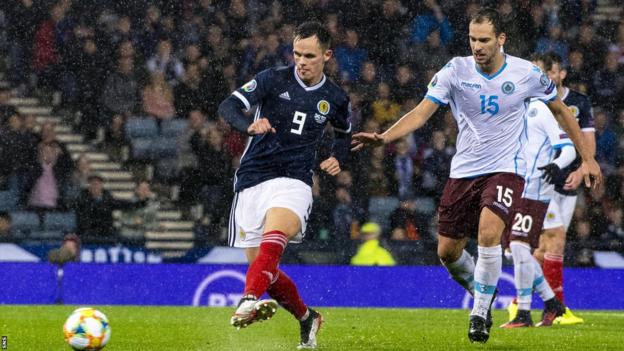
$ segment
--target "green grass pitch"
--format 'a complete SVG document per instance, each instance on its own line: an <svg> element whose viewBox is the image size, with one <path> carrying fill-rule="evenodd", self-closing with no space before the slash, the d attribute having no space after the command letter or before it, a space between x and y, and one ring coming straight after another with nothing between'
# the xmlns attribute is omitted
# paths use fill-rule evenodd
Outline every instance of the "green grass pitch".
<svg viewBox="0 0 624 351"><path fill-rule="evenodd" d="M470 344L466 336L468 315L466 310L397 309L319 308L326 320L319 336L319 350L442 350L446 351L457 350L624 350L624 312L604 312L574 311L586 321L584 325L566 327L530 328L519 330L503 330L496 327L506 320L506 311L494 311L495 326L487 344ZM274 319L253 325L243 330L237 330L229 326L229 317L233 310L229 308L95 306L108 316L112 329L111 340L104 351L227 350L261 351L270 350L295 350L299 339L298 323L284 310L280 309ZM63 341L62 326L67 316L76 306L0 306L0 335L7 336L7 349L16 351L71 350ZM541 316L540 311L533 311L534 322Z"/></svg>

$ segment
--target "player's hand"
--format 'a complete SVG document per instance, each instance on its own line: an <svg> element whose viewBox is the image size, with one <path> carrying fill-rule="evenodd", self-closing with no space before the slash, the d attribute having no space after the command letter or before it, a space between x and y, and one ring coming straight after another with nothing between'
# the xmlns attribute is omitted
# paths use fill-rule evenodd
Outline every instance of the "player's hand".
<svg viewBox="0 0 624 351"><path fill-rule="evenodd" d="M583 177L580 168L574 171L575 172L570 173L565 182L563 189L568 191L575 190L579 187L583 180Z"/></svg>
<svg viewBox="0 0 624 351"><path fill-rule="evenodd" d="M602 183L602 173L598 164L594 158L588 161L583 161L580 167L582 174L583 179L586 187L590 188L591 187L595 188Z"/></svg>
<svg viewBox="0 0 624 351"><path fill-rule="evenodd" d="M384 145L385 139L383 135L378 133L371 133L361 132L352 136L351 151L357 151L361 149L365 146L379 146Z"/></svg>
<svg viewBox="0 0 624 351"><path fill-rule="evenodd" d="M551 163L541 167L538 167L538 170L542 170L543 172L542 176L540 177L545 180L544 181L548 183L552 183L553 179L559 174L560 170L559 166L554 163Z"/></svg>
<svg viewBox="0 0 624 351"><path fill-rule="evenodd" d="M339 163L337 159L333 157L329 157L329 158L323 161L320 165L321 170L322 170L333 176L337 175L341 171Z"/></svg>
<svg viewBox="0 0 624 351"><path fill-rule="evenodd" d="M272 127L268 119L266 118L259 118L259 119L255 121L248 127L247 131L248 135L255 135L264 134L269 132L273 133L277 133L276 132L275 128Z"/></svg>

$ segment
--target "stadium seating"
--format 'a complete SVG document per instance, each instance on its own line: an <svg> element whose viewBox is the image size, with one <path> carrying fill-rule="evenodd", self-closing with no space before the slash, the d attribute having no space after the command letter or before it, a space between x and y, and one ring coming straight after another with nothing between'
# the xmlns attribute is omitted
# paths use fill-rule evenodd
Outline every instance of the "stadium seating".
<svg viewBox="0 0 624 351"><path fill-rule="evenodd" d="M39 230L40 226L40 221L39 217L36 213L32 212L20 211L10 213L11 219L11 232L13 236L18 239L22 239L28 237L32 231Z"/></svg>
<svg viewBox="0 0 624 351"><path fill-rule="evenodd" d="M57 242L62 241L64 234L64 233L60 231L44 230L36 230L32 232L31 232L29 236L30 239L44 241L48 241Z"/></svg>
<svg viewBox="0 0 624 351"><path fill-rule="evenodd" d="M76 214L72 212L60 212L56 213L54 212L46 213L46 214L43 220L43 229L46 231L58 231L66 233L70 232L74 232L76 229Z"/></svg>
<svg viewBox="0 0 624 351"><path fill-rule="evenodd" d="M369 201L369 209L370 221L377 223L382 227L384 231L390 230L390 216L395 209L399 206L399 200L395 197L371 197Z"/></svg>
<svg viewBox="0 0 624 351"><path fill-rule="evenodd" d="M183 119L169 119L171 120L166 120L162 122L161 129L161 135L168 138L173 137L177 137L182 134L183 134L187 127L187 121Z"/></svg>
<svg viewBox="0 0 624 351"><path fill-rule="evenodd" d="M133 117L128 120L125 125L125 132L127 137L131 139L140 138L156 138L158 135L158 127L156 122L153 118L149 118Z"/></svg>
<svg viewBox="0 0 624 351"><path fill-rule="evenodd" d="M17 198L16 194L12 191L4 191L0 192L0 211L4 211L6 212L16 208L17 204Z"/></svg>

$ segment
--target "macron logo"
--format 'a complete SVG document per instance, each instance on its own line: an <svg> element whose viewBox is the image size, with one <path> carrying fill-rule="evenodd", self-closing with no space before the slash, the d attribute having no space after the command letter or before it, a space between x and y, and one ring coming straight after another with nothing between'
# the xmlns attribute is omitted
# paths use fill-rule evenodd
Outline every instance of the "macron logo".
<svg viewBox="0 0 624 351"><path fill-rule="evenodd" d="M290 100L290 97L288 92L286 91L279 95L279 97L286 100Z"/></svg>

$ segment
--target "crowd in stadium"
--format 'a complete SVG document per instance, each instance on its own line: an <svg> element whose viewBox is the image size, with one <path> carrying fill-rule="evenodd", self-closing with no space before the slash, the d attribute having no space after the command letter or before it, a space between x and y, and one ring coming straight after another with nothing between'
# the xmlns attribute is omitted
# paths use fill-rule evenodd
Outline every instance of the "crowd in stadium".
<svg viewBox="0 0 624 351"><path fill-rule="evenodd" d="M75 209L78 220L78 235L92 239L121 240L113 227L109 211L120 208L144 209L170 198L170 192L151 199L148 182L138 180L136 201L126 202L110 198L105 206L91 203L89 195L102 190L102 178L89 172L88 160L72 160L62 142L55 141L54 124L37 125L32 116L18 114L8 103L9 95L48 98L58 112L93 146L116 156L126 147L131 150L128 162L139 161L151 164L155 169L153 182L165 189L179 189L175 204L185 212L200 203L204 213L197 219L196 234L199 243L224 244L223 229L227 227L232 177L245 146L245 137L230 128L217 114L218 104L234 90L268 67L292 64L292 31L298 23L308 19L319 19L331 31L335 58L327 64L326 74L350 93L355 130L380 132L421 101L431 78L451 57L470 54L465 31L470 14L482 7L480 1L443 1L357 0L309 0L289 1L239 0L221 1L201 0L137 2L133 1L9 0L0 3L0 47L5 59L5 79L11 85L0 90L0 123L4 188L19 191L18 206L39 211ZM589 96L594 106L597 150L595 155L606 177L604 187L583 191L568 235L569 264L593 265L592 250L613 250L624 252L624 93L624 21L617 23L592 21L597 1L554 1L507 0L490 2L503 16L509 54L529 59L531 53L557 52L567 67L566 85ZM381 236L398 261L413 254L400 248L419 246L423 253L435 243L435 210L449 171L457 130L451 110L443 109L421 130L394 144L357 153L336 179L319 172L313 189L314 203L306 241L338 249L360 238L360 227L370 220L381 225ZM140 128L152 122L162 135L162 148L155 150L136 141L131 127ZM87 228L93 213L109 218L108 228ZM181 133L166 135L165 129L181 120ZM44 188L51 178L57 186L52 195ZM329 137L318 159L328 152L331 141ZM84 211L93 205L105 212ZM142 241L132 234L122 237Z"/></svg>

